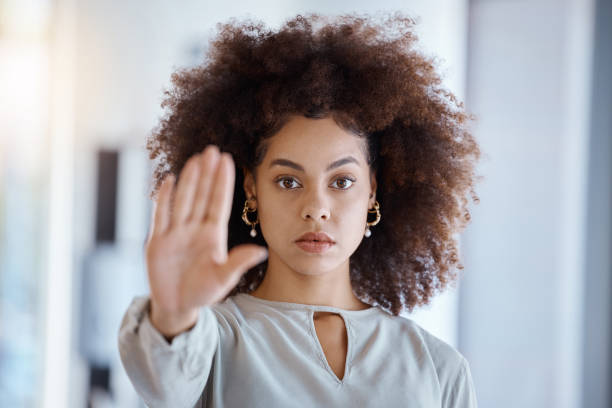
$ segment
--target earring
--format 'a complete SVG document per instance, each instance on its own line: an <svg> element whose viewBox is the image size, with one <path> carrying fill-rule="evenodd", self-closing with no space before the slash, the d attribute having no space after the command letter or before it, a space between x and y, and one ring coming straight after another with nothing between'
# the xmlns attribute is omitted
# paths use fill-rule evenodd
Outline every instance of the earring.
<svg viewBox="0 0 612 408"><path fill-rule="evenodd" d="M248 218L247 213L250 212L255 212L258 210L249 208L248 205L249 199L246 199L242 214L242 218L244 222L248 225L252 227L251 231L250 232L251 237L256 237L257 233L255 229L255 226L258 222L258 216L255 221L251 222Z"/></svg>
<svg viewBox="0 0 612 408"><path fill-rule="evenodd" d="M371 236L371 232L369 228L371 226L378 224L381 218L380 207L380 206L377 200L374 204L374 210L370 209L369 208L368 213L376 213L376 218L375 220L371 222L367 222L367 225L365 230L365 234L364 234L366 238Z"/></svg>

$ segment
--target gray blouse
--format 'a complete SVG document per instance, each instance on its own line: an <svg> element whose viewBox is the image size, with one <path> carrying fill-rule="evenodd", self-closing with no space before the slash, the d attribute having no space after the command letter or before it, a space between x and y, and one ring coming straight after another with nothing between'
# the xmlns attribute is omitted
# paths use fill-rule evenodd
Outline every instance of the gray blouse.
<svg viewBox="0 0 612 408"><path fill-rule="evenodd" d="M458 351L408 318L392 315L378 307L361 310L347 310L331 307L264 300L248 294L236 294L215 305L201 308L198 320L193 328L176 336L169 344L149 321L149 296L135 297L125 313L119 332L119 353L125 369L136 390L149 407L382 407L412 407L477 408L477 400L468 362ZM316 334L313 317L315 311L337 312L343 319L347 328L348 346L343 379L339 379L329 365Z"/></svg>

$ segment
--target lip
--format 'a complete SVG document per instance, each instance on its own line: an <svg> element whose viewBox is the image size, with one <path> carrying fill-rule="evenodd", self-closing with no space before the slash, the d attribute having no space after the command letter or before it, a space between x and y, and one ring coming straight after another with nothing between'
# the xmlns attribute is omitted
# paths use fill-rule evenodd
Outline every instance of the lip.
<svg viewBox="0 0 612 408"><path fill-rule="evenodd" d="M299 237L296 241L296 243L303 242L311 242L318 241L319 243L323 243L334 244L335 242L332 237L323 231L317 232L308 232Z"/></svg>
<svg viewBox="0 0 612 408"><path fill-rule="evenodd" d="M332 237L323 231L317 232L308 232L304 234L299 238L295 241L297 246L303 250L307 252L316 253L322 253L330 249L335 243Z"/></svg>
<svg viewBox="0 0 612 408"><path fill-rule="evenodd" d="M313 253L322 253L326 251L332 247L334 243L327 241L296 241L296 245L305 251Z"/></svg>

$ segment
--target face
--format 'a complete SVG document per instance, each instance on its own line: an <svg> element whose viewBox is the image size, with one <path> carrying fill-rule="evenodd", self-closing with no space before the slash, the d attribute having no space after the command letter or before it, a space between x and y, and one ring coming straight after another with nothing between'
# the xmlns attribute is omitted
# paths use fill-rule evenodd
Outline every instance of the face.
<svg viewBox="0 0 612 408"><path fill-rule="evenodd" d="M375 200L376 181L366 161L365 149L366 143L364 139L338 126L332 118L314 119L293 115L283 128L268 140L268 147L262 162L256 169L256 180L247 172L244 186L247 197L255 197L261 230L269 251L269 268L275 261L304 275L322 274L340 268L348 268L348 259L357 248L364 237L368 209L373 207ZM303 233L324 231L336 242L323 252L311 252L300 247L296 242Z"/></svg>

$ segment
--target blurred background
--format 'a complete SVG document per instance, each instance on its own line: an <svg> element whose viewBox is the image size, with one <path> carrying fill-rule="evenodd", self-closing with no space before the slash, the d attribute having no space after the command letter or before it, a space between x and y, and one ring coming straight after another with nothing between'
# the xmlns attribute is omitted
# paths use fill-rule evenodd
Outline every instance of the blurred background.
<svg viewBox="0 0 612 408"><path fill-rule="evenodd" d="M145 138L160 118L162 94L174 70L200 63L216 23L234 17L254 17L276 27L299 12L341 13L402 10L417 18L421 51L436 57L445 83L477 118L472 128L485 154L478 171L485 178L477 187L481 202L472 209L472 222L460 238L464 268L459 285L409 317L458 349L470 363L480 407L611 407L611 330L610 275L612 271L612 1L602 0L468 0L286 1L230 2L139 0L0 0L0 407L143 407L119 361L116 339L121 318L132 297L148 292L142 252L151 208L148 196L152 166L144 149Z"/></svg>

